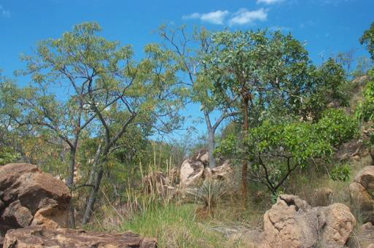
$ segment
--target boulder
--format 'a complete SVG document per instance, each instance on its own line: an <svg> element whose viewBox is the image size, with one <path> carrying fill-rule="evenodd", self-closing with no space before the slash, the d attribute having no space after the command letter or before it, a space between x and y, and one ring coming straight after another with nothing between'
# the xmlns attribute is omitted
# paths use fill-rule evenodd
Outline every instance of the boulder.
<svg viewBox="0 0 374 248"><path fill-rule="evenodd" d="M280 195L276 204L272 206L273 207L264 214L264 232L261 247L268 248L272 247L287 248L311 248L316 244L318 237L317 228L318 230L318 218L317 209L313 209L308 205L306 201L301 200L299 197L291 195Z"/></svg>
<svg viewBox="0 0 374 248"><path fill-rule="evenodd" d="M353 231L354 226L356 222L348 207L342 204L335 204L325 207L312 207L305 201L296 196L290 195L280 195L275 205L264 214L264 231L261 235L261 241L258 247L265 248L279 247L280 248L309 248L316 247L318 243L321 247L334 248L344 247Z"/></svg>
<svg viewBox="0 0 374 248"><path fill-rule="evenodd" d="M89 248L93 247L104 248L123 248L127 247L138 248L150 248L157 247L157 243L156 239L150 238L142 238L137 235L130 232L119 234L107 234L103 233L87 232L83 230L61 229L63 228L53 229L47 229L46 227L38 226L34 226L32 227L22 228L8 231L4 239L4 248L41 248L45 247L82 248Z"/></svg>
<svg viewBox="0 0 374 248"><path fill-rule="evenodd" d="M319 209L318 218L319 216L319 223L318 221L319 229L318 231L321 235L321 243L327 248L344 247L353 231L356 221L350 210L346 205L340 203L336 203L327 207L323 207Z"/></svg>
<svg viewBox="0 0 374 248"><path fill-rule="evenodd" d="M67 211L71 196L69 190L65 184L61 181L48 174L42 172L34 165L23 163L11 164L0 167L0 230L6 230L38 225L46 226L50 228L67 227ZM1 231L2 238L6 232Z"/></svg>
<svg viewBox="0 0 374 248"><path fill-rule="evenodd" d="M374 166L366 166L357 174L354 180L349 187L350 194L351 204L360 211L364 222L374 222Z"/></svg>
<svg viewBox="0 0 374 248"><path fill-rule="evenodd" d="M228 180L230 176L231 174L232 176L233 171L230 165L230 161L228 160L227 160L221 165L211 169L212 177L216 179L224 180Z"/></svg>
<svg viewBox="0 0 374 248"><path fill-rule="evenodd" d="M182 164L180 168L180 186L184 187L188 187L195 186L199 182L208 178L223 180L224 179L228 179L232 172L232 169L230 165L228 160L225 161L218 166L214 168L209 168L209 157L207 149L202 149L195 154L191 159L186 159Z"/></svg>
<svg viewBox="0 0 374 248"><path fill-rule="evenodd" d="M182 164L180 170L180 183L182 187L186 187L195 185L197 183L204 173L204 165L201 161L189 159L186 159Z"/></svg>

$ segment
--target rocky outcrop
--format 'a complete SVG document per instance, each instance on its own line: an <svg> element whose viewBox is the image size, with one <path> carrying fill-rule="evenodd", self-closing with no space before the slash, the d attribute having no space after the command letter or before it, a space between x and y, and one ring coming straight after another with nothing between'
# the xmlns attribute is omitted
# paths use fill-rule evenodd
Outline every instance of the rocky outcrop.
<svg viewBox="0 0 374 248"><path fill-rule="evenodd" d="M265 248L279 247L280 248L311 248L320 245L326 248L335 248L344 247L348 240L353 230L356 221L354 217L347 206L338 203L325 207L317 207L313 208L305 201L296 196L290 195L280 195L276 204L264 214L264 230L258 247Z"/></svg>
<svg viewBox="0 0 374 248"><path fill-rule="evenodd" d="M182 164L180 170L180 184L181 188L186 187L194 186L203 180L207 178L218 179L228 179L229 175L232 173L232 169L229 164L229 161L225 161L218 166L214 168L209 168L209 159L208 150L202 149L195 155L190 159L185 160Z"/></svg>
<svg viewBox="0 0 374 248"><path fill-rule="evenodd" d="M349 185L351 203L354 208L359 210L364 222L374 222L374 166L366 166L357 174L353 182Z"/></svg>
<svg viewBox="0 0 374 248"><path fill-rule="evenodd" d="M45 247L80 248L90 248L95 247L102 248L106 247L109 248L150 248L157 247L157 241L152 238L142 238L135 234L129 232L122 234L108 234L88 232L82 230L62 229L49 229L39 226L35 226L19 229L11 230L7 232L4 241L4 248L41 248Z"/></svg>
<svg viewBox="0 0 374 248"><path fill-rule="evenodd" d="M22 163L10 164L0 167L0 226L2 238L7 230L26 227L36 225L42 225L50 228L67 227L67 208L71 198L69 191L65 184L61 181L48 174L42 172L34 165Z"/></svg>

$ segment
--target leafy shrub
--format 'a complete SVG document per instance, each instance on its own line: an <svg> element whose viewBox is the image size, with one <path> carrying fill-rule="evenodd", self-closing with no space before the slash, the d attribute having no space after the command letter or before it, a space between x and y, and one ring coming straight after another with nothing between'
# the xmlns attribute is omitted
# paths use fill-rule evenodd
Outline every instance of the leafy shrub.
<svg viewBox="0 0 374 248"><path fill-rule="evenodd" d="M318 135L334 147L338 147L344 143L354 138L357 133L358 129L357 121L345 114L342 110L336 109L331 109L324 112L323 117L319 121L316 126L316 130Z"/></svg>
<svg viewBox="0 0 374 248"><path fill-rule="evenodd" d="M339 166L335 166L330 172L330 178L335 181L341 181L345 182L349 181L350 177L351 170L350 166L346 164L346 165Z"/></svg>

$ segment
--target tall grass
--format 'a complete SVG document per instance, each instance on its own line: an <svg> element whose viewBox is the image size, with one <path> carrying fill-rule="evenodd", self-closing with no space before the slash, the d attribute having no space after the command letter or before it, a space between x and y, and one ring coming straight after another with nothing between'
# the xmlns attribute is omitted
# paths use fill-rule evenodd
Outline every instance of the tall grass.
<svg viewBox="0 0 374 248"><path fill-rule="evenodd" d="M130 230L144 236L157 237L159 247L192 247L200 248L209 247L224 247L224 239L219 235L198 222L195 217L195 210L196 206L194 204L178 205L173 204L155 206L147 211L140 212L128 221L123 223L120 227L119 231L123 231Z"/></svg>

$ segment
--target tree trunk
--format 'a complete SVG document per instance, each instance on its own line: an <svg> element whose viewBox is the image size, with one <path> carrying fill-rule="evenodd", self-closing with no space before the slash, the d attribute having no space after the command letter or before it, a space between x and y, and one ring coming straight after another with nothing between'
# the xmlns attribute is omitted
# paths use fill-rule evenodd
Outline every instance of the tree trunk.
<svg viewBox="0 0 374 248"><path fill-rule="evenodd" d="M208 146L209 162L209 166L211 169L216 167L216 163L214 155L215 143L214 131L212 130L208 130Z"/></svg>
<svg viewBox="0 0 374 248"><path fill-rule="evenodd" d="M74 179L75 164L76 152L76 148L71 147L70 151L69 160L70 160L69 167L69 173L68 177L66 181L66 184L72 194L73 189ZM75 228L75 213L73 203L74 202L70 201L69 208L69 224L70 228Z"/></svg>
<svg viewBox="0 0 374 248"><path fill-rule="evenodd" d="M208 133L208 147L209 163L209 167L212 168L216 167L215 158L213 152L214 154L215 142L215 136L214 138L215 132L215 127L212 127L211 120L210 122L209 112L205 110L203 111L204 115L205 121L207 127Z"/></svg>
<svg viewBox="0 0 374 248"><path fill-rule="evenodd" d="M246 205L247 191L247 186L248 166L248 162L245 160L244 159L242 166L242 197L243 205L244 209ZM246 137L248 133L248 127L249 129L248 120L248 114L249 98L245 96L243 98L243 111L244 115L243 130L243 137Z"/></svg>
<svg viewBox="0 0 374 248"><path fill-rule="evenodd" d="M92 214L93 209L97 196L100 186L104 171L101 163L99 171L97 173L94 188L92 189L87 201L85 208L84 214L82 220L82 225L84 225L88 223Z"/></svg>

